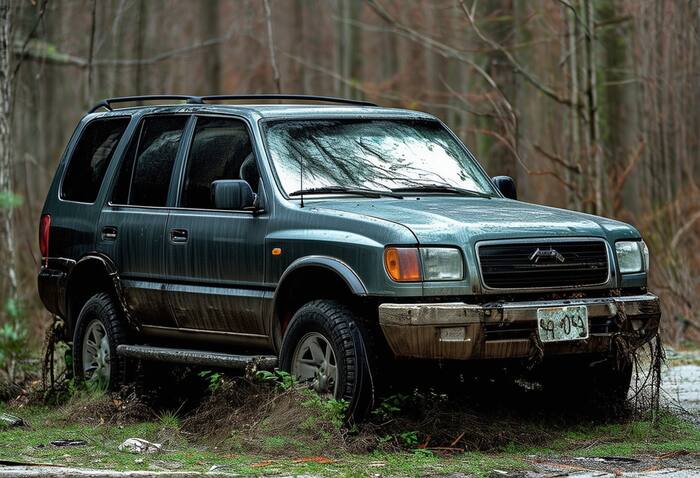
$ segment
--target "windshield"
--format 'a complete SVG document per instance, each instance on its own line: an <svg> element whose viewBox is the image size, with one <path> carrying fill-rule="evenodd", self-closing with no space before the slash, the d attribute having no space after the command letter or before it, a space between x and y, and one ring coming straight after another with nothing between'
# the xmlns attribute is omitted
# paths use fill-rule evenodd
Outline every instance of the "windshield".
<svg viewBox="0 0 700 478"><path fill-rule="evenodd" d="M488 195L495 195L488 178L462 147L439 122L427 120L355 119L334 119L330 120L288 120L268 122L265 128L267 144L274 167L282 187L288 195L301 191L338 186L346 188L362 188L374 190L407 190L439 192L435 185L446 186Z"/></svg>

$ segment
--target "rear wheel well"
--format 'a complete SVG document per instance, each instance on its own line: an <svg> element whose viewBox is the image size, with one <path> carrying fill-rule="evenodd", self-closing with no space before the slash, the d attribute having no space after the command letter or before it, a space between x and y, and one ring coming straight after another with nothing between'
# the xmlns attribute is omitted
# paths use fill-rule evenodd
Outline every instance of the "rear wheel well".
<svg viewBox="0 0 700 478"><path fill-rule="evenodd" d="M294 313L305 304L313 300L324 299L331 299L350 304L350 298L355 296L345 280L336 272L328 268L317 266L307 266L292 272L285 278L276 295L274 315L274 327L275 343L278 349L281 344L281 339Z"/></svg>
<svg viewBox="0 0 700 478"><path fill-rule="evenodd" d="M104 263L98 259L93 259L78 263L69 276L66 288L66 315L67 337L65 337L68 341L72 340L72 336L75 329L75 324L79 314L85 303L94 295L102 292L107 293L117 302L117 295L114 283Z"/></svg>

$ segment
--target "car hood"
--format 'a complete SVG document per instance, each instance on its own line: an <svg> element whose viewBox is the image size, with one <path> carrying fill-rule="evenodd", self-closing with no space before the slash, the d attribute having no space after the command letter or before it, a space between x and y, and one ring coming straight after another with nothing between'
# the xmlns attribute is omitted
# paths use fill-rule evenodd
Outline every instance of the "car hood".
<svg viewBox="0 0 700 478"><path fill-rule="evenodd" d="M639 232L631 226L621 222L583 213L500 198L473 198L442 196L420 196L401 199L357 200L339 199L317 201L315 206L321 209L354 213L370 216L406 226L412 231L419 243L426 244L462 245L486 240L542 237L601 237L611 242L624 238L639 238Z"/></svg>

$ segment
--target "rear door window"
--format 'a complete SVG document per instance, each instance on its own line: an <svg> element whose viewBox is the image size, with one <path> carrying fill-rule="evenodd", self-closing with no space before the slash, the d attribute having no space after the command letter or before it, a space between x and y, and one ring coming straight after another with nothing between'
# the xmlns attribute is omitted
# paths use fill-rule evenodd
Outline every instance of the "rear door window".
<svg viewBox="0 0 700 478"><path fill-rule="evenodd" d="M171 176L184 128L187 122L188 116L168 116L148 117L143 120L132 140L121 166L117 182L112 199L112 203L143 206L162 207L166 205Z"/></svg>
<svg viewBox="0 0 700 478"><path fill-rule="evenodd" d="M61 198L65 200L89 203L93 203L96 199L105 175L107 167L113 156L119 142L131 118L126 117L119 117L93 120L85 127L69 161L61 189Z"/></svg>
<svg viewBox="0 0 700 478"><path fill-rule="evenodd" d="M197 121L194 136L187 161L185 178L180 206L185 208L212 209L211 186L213 181L225 179L242 179L247 181L255 193L258 187L259 175L249 135L245 123L236 119L216 117L198 117Z"/></svg>

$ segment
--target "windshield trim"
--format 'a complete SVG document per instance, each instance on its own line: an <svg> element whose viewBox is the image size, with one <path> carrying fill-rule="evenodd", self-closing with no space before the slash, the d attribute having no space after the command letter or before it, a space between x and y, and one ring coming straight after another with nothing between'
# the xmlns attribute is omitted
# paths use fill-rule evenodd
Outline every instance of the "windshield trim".
<svg viewBox="0 0 700 478"><path fill-rule="evenodd" d="M297 115L282 116L267 118L260 118L257 122L258 130L262 140L264 153L277 190L286 200L298 202L302 200L300 196L290 196L286 191L283 186L269 148L267 132L267 124L272 123L303 121L349 120L419 120L435 122L443 128L474 164L487 180L493 198L500 198L504 197L494 183L492 179L472 152L454 132L439 118L421 112L411 115L401 112L390 114L384 112L380 114L365 114L359 115L355 113L345 115L336 113L331 115L317 114L301 117ZM328 195L358 200L358 196L341 193L329 193ZM409 194L415 196L443 194L430 192L417 192ZM323 199L325 195L313 195L313 199Z"/></svg>

